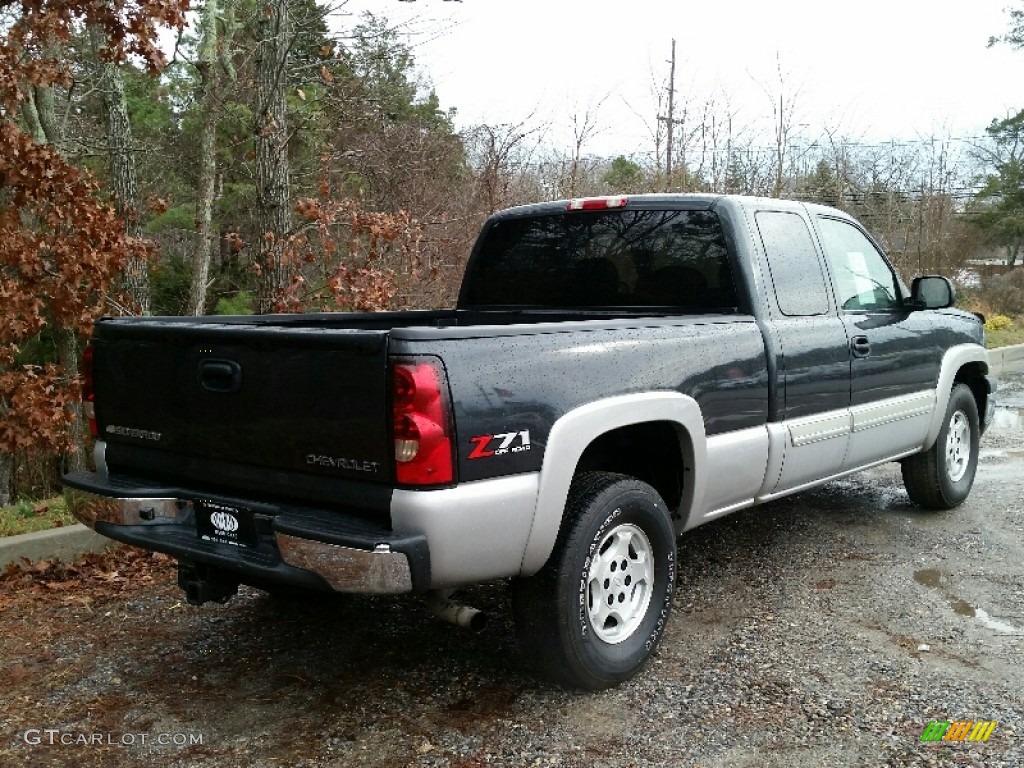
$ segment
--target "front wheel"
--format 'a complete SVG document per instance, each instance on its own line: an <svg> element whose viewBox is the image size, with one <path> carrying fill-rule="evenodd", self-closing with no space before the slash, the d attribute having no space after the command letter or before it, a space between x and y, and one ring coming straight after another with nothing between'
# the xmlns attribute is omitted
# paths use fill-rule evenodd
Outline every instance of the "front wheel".
<svg viewBox="0 0 1024 768"><path fill-rule="evenodd" d="M951 509L966 500L972 487L978 460L980 431L977 405L972 392L967 385L961 383L954 386L951 392L943 422L935 443L929 450L903 459L901 465L904 484L912 501L928 509Z"/></svg>
<svg viewBox="0 0 1024 768"><path fill-rule="evenodd" d="M545 675L569 687L597 690L615 685L634 675L649 658L663 634L669 616L676 577L675 535L666 505L657 492L647 484L627 476L590 471L576 476L570 489L562 529L550 560L536 575L513 582L512 595L518 638L525 653Z"/></svg>

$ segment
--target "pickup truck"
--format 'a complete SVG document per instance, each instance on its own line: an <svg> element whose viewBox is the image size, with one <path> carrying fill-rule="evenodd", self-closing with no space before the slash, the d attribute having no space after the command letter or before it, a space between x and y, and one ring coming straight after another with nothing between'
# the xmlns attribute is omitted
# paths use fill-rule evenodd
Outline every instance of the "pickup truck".
<svg viewBox="0 0 1024 768"><path fill-rule="evenodd" d="M97 323L85 356L84 399L95 437L94 470L64 476L69 505L76 517L111 539L174 556L189 603L228 600L243 583L269 590L303 588L374 594L422 593L439 614L462 624L478 625L480 616L450 598L458 587L506 579L523 654L560 685L588 689L609 688L638 672L664 635L677 579L677 535L731 513L885 462L899 461L909 500L928 508L947 510L965 501L974 481L979 438L994 413L996 381L989 374L981 316L954 308L954 286L942 276L920 276L907 288L864 227L833 208L774 199L666 194L547 202L504 210L488 219L469 258L457 306L437 311L212 317L104 318Z"/></svg>

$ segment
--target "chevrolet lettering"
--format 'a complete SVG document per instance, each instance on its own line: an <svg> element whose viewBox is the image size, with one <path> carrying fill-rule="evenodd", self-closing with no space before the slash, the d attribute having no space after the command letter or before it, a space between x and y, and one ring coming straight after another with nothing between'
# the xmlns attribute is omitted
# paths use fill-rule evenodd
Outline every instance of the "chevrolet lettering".
<svg viewBox="0 0 1024 768"><path fill-rule="evenodd" d="M375 473L379 471L381 462L346 458L314 454L307 454L305 460L307 465L331 468L336 468L355 471Z"/></svg>
<svg viewBox="0 0 1024 768"><path fill-rule="evenodd" d="M439 618L478 628L484 615L453 600L453 590L486 582L507 583L522 655L542 674L570 688L600 689L619 684L644 668L667 631L678 573L677 536L723 516L886 462L899 462L908 499L924 509L951 510L966 500L974 482L981 436L994 414L996 388L984 344L983 317L956 308L953 285L944 276L899 274L866 228L842 210L800 202L736 196L659 194L545 202L499 211L486 222L470 255L455 308L427 311L256 316L103 318L96 323L86 360L84 397L96 430L95 471L69 473L63 480L73 514L107 537L175 557L179 583L192 605L230 600L241 584L384 595L418 593Z"/></svg>
<svg viewBox="0 0 1024 768"><path fill-rule="evenodd" d="M115 425L108 425L105 430L107 434L124 437L130 437L154 441L159 441L161 438L161 433L159 432L135 428L131 428Z"/></svg>

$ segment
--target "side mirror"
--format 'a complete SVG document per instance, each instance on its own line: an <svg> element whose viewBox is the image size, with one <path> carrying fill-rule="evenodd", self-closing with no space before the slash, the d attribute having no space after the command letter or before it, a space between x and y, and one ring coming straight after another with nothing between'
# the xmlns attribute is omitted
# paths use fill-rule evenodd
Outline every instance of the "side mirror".
<svg viewBox="0 0 1024 768"><path fill-rule="evenodd" d="M956 296L954 287L950 280L945 277L931 275L918 277L913 280L911 290L911 302L915 308L924 309L939 309L952 306L955 302Z"/></svg>

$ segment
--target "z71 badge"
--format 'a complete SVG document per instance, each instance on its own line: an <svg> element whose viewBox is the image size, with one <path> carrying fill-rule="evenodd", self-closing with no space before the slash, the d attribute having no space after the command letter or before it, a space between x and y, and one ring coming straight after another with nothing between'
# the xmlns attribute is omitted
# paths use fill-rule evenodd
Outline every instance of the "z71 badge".
<svg viewBox="0 0 1024 768"><path fill-rule="evenodd" d="M467 459L477 459L529 451L531 447L529 430L476 436L470 438L470 442L474 444L474 447Z"/></svg>

